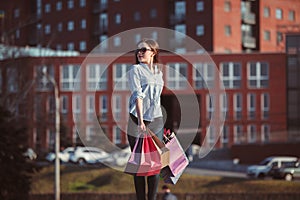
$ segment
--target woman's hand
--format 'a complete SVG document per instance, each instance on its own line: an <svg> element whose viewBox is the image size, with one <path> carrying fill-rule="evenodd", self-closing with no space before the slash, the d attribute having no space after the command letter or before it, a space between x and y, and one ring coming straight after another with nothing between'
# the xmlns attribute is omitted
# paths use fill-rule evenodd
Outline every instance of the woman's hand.
<svg viewBox="0 0 300 200"><path fill-rule="evenodd" d="M141 121L138 125L138 130L139 134L141 132L146 132L147 128L143 121Z"/></svg>

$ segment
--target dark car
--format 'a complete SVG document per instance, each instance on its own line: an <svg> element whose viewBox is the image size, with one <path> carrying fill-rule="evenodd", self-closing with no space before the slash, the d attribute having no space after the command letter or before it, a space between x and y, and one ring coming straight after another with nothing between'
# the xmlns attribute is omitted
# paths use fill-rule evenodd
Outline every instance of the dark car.
<svg viewBox="0 0 300 200"><path fill-rule="evenodd" d="M295 179L300 179L300 166L299 162L294 162L296 163L290 163L290 164L279 169L274 171L273 176L274 179L283 179L287 181L291 181Z"/></svg>

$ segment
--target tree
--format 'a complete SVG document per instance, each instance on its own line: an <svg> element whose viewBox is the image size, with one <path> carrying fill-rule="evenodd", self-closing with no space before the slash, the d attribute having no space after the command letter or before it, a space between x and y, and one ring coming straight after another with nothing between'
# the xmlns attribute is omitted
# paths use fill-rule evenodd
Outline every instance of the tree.
<svg viewBox="0 0 300 200"><path fill-rule="evenodd" d="M27 136L25 126L19 121L7 110L1 106L0 107L0 169L0 199L7 200L11 200L20 199L25 200L29 199L29 194L31 182L31 174L38 168L35 168L34 164L26 160L25 156L23 155L27 148L26 141L27 143Z"/></svg>

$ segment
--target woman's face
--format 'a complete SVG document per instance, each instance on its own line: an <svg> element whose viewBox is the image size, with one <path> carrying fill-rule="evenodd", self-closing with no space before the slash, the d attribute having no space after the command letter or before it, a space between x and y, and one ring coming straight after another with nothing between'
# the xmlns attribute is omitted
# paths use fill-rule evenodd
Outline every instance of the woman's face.
<svg viewBox="0 0 300 200"><path fill-rule="evenodd" d="M150 64L152 59L153 59L154 53L151 49L146 43L142 42L143 43L138 44L137 54L136 55L138 59L139 62L142 63L146 64Z"/></svg>

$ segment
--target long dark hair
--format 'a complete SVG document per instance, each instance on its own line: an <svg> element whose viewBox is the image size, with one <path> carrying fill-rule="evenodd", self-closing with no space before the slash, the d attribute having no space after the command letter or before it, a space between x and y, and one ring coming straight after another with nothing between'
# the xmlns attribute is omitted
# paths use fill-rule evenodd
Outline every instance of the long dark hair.
<svg viewBox="0 0 300 200"><path fill-rule="evenodd" d="M153 64L155 64L159 63L159 47L158 43L154 40L153 39L149 39L145 38L146 39L143 39L139 42L136 44L139 45L141 43L146 43L151 49L154 53L155 54L153 58ZM139 61L137 57L138 52L135 52L135 56L136 64L139 64Z"/></svg>

